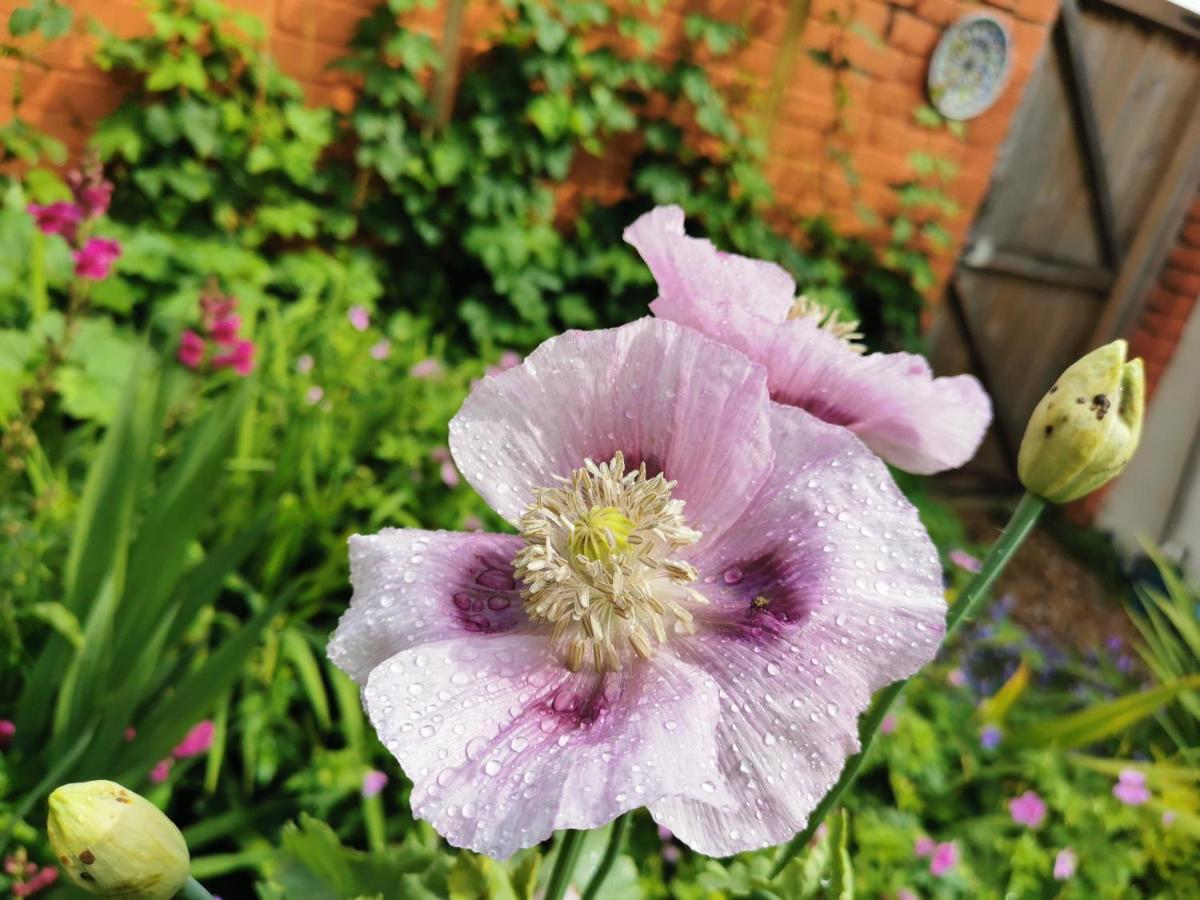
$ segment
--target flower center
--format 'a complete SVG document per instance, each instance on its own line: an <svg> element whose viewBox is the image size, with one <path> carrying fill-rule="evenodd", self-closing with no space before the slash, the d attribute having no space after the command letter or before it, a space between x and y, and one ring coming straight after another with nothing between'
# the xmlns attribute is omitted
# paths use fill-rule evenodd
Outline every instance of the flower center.
<svg viewBox="0 0 1200 900"><path fill-rule="evenodd" d="M567 668L577 672L589 664L598 671L619 670L631 654L644 659L653 655L653 641L663 645L671 632L693 633L693 616L684 605L709 601L691 586L698 574L689 563L671 558L676 551L699 540L702 534L688 527L682 515L684 501L670 498L674 484L660 475L648 479L644 464L627 474L621 452L610 461L598 465L589 459L558 487L540 488L520 519L520 533L526 544L513 559L516 573L526 585L523 591L525 609L532 621L553 625L552 640L561 651Z"/></svg>
<svg viewBox="0 0 1200 900"><path fill-rule="evenodd" d="M828 332L839 339L853 352L863 354L867 348L860 342L863 336L858 330L860 322L855 319L840 320L840 310L827 308L803 294L794 300L787 319L808 318L814 319L818 327Z"/></svg>

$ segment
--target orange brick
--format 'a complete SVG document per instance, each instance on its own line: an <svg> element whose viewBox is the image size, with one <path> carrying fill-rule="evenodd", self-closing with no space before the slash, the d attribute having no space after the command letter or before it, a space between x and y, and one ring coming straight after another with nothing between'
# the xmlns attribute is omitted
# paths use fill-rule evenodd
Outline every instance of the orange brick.
<svg viewBox="0 0 1200 900"><path fill-rule="evenodd" d="M1051 24L1058 16L1059 0L1016 0L1013 10L1018 17L1027 21L1043 24Z"/></svg>
<svg viewBox="0 0 1200 900"><path fill-rule="evenodd" d="M277 0L274 22L277 30L304 39L318 39L329 44L347 44L353 35L364 10L333 0Z"/></svg>
<svg viewBox="0 0 1200 900"><path fill-rule="evenodd" d="M964 6L954 0L917 0L915 11L920 18L936 26L945 27L958 19L962 15Z"/></svg>
<svg viewBox="0 0 1200 900"><path fill-rule="evenodd" d="M80 72L28 70L23 78L24 106L27 110L37 110L74 116L93 121L109 113L119 105L121 95L114 84L96 70Z"/></svg>
<svg viewBox="0 0 1200 900"><path fill-rule="evenodd" d="M1200 293L1200 274L1185 271L1169 266L1164 270L1161 280L1162 286L1169 290L1183 295L1187 297L1194 297Z"/></svg>
<svg viewBox="0 0 1200 900"><path fill-rule="evenodd" d="M938 29L908 12L897 12L894 17L888 38L890 44L910 54L925 58L930 54L936 45L941 33Z"/></svg>
<svg viewBox="0 0 1200 900"><path fill-rule="evenodd" d="M1168 253L1168 264L1184 272L1192 274L1200 273L1200 250L1178 245Z"/></svg>
<svg viewBox="0 0 1200 900"><path fill-rule="evenodd" d="M1200 222L1190 222L1183 227L1180 234L1180 241L1189 247L1200 248Z"/></svg>
<svg viewBox="0 0 1200 900"><path fill-rule="evenodd" d="M885 149L863 144L854 148L851 156L853 168L865 177L875 178L890 183L898 183L910 178L913 173L907 161L908 152L905 148L893 149Z"/></svg>
<svg viewBox="0 0 1200 900"><path fill-rule="evenodd" d="M276 31L271 38L271 49L281 68L288 74L300 80L315 80L324 82L344 80L344 76L339 73L331 72L328 67L334 61L345 56L346 51L344 46L326 44L316 39L301 39Z"/></svg>

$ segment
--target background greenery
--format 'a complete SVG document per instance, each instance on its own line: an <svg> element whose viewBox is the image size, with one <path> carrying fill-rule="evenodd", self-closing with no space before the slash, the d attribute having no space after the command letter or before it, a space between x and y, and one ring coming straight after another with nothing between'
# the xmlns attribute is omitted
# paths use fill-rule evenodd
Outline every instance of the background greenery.
<svg viewBox="0 0 1200 900"><path fill-rule="evenodd" d="M441 120L427 89L441 61L430 39L403 26L411 2L389 0L362 21L342 66L361 86L349 113L310 107L262 51L262 25L211 0L156 0L147 37L102 36L96 62L128 85L124 104L101 123L92 142L117 190L102 232L120 239L124 252L110 278L82 289L63 239L37 232L25 206L70 196L57 169L61 149L14 116L0 131L4 157L25 163L0 189L0 420L6 424L0 507L0 717L17 723L12 745L0 754L0 844L51 861L40 832L47 790L66 779L117 778L165 807L186 832L199 876L225 897L397 897L527 898L549 867L536 850L503 864L448 849L407 811L406 784L363 720L356 689L323 659L324 641L348 599L345 538L389 525L435 528L502 527L445 461L446 425L475 378L563 328L605 326L644 316L653 281L619 233L653 203L682 203L696 229L726 248L782 262L811 297L861 316L872 347L915 347L925 262L917 254L885 253L774 208L760 167L762 147L707 76L706 64L744 38L734 26L690 15L686 53L673 63L653 57L657 36L647 17L619 17L600 0L510 0L492 48L464 74L451 115ZM809 854L771 882L767 852L721 861L693 857L640 818L603 897L864 896L1152 896L1199 895L1196 690L1200 643L1192 590L1168 577L1142 604L1143 665L1130 674L1104 655L1084 660L1028 638L1001 607L916 681L848 807ZM212 284L234 298L259 355L253 377L184 368L174 360L182 329L197 326L200 295ZM73 27L63 3L35 0L10 18L7 54L35 65L36 50ZM629 156L619 201L562 202L580 157ZM967 546L961 524L916 478L902 480L944 553ZM213 747L152 784L150 769L202 718L215 723ZM1116 771L1141 766L1156 793L1152 805L1128 809L1110 794ZM939 878L912 849L921 835L959 843L961 865ZM1012 823L1005 802L1035 788L1052 809L1037 832ZM1080 855L1080 875L1060 884L1050 877L1056 852L1069 845ZM381 795L363 797L363 776L377 768L392 778ZM1004 731L999 749L983 748L978 733L988 723ZM612 34L634 38L642 53L617 53ZM598 834L585 855L584 872L603 848ZM350 322L359 306L371 316L365 331ZM965 575L949 567L951 593Z"/></svg>

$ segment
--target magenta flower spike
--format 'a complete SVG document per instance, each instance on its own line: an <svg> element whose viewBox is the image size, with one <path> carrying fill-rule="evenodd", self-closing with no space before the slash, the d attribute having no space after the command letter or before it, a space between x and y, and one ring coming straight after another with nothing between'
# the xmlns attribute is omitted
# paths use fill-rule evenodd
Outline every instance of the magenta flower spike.
<svg viewBox="0 0 1200 900"><path fill-rule="evenodd" d="M77 229L83 218L83 212L75 203L59 201L44 205L30 204L27 209L34 218L39 230L48 235L59 234L69 242L74 242Z"/></svg>
<svg viewBox="0 0 1200 900"><path fill-rule="evenodd" d="M930 873L936 877L940 877L956 868L959 862L959 852L955 842L944 842L936 845L930 863Z"/></svg>
<svg viewBox="0 0 1200 900"><path fill-rule="evenodd" d="M121 246L116 240L95 237L89 239L81 249L74 251L75 273L78 277L93 280L101 280L106 279L112 267L121 254Z"/></svg>
<svg viewBox="0 0 1200 900"><path fill-rule="evenodd" d="M781 404L799 407L829 423L849 428L888 463L915 474L929 474L961 466L974 455L992 419L991 401L977 380L969 375L935 379L925 358L910 353L868 354L853 339L854 323L839 322L804 298L797 299L794 280L776 264L718 251L709 241L685 235L683 210L677 206L662 206L643 215L625 230L625 240L637 249L658 282L659 296L650 306L655 315L689 327L736 348L766 368L771 398Z"/></svg>
<svg viewBox="0 0 1200 900"><path fill-rule="evenodd" d="M643 805L681 841L706 854L721 856L780 843L797 833L858 744L857 719L877 688L911 674L933 657L945 628L941 573L935 548L883 464L851 433L769 400L765 371L738 351L662 319L644 319L617 329L566 333L543 344L520 365L480 381L450 425L451 454L464 477L520 535L390 529L350 539L353 598L328 646L329 657L362 686L365 707L381 739L412 781L411 806L452 844L500 858L545 840L556 829L591 829Z"/></svg>

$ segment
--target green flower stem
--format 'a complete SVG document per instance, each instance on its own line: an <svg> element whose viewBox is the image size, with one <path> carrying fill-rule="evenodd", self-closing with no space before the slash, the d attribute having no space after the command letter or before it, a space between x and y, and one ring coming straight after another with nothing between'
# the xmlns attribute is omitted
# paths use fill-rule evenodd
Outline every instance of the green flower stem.
<svg viewBox="0 0 1200 900"><path fill-rule="evenodd" d="M951 608L947 617L945 641L949 640L964 618L977 614L984 605L988 591L1033 528L1048 502L1042 498L1026 491L1000 537L990 549L979 571ZM861 750L848 759L839 779L814 810L805 829L786 844L775 861L771 877L777 876L795 856L805 848L828 813L855 780L882 722L893 703L907 684L907 679L890 684L879 696L868 715L861 732Z"/></svg>
<svg viewBox="0 0 1200 900"><path fill-rule="evenodd" d="M613 824L608 845L598 866L582 895L581 900L595 900L601 889L604 881L618 858L632 815L630 811L616 818Z"/></svg>
<svg viewBox="0 0 1200 900"><path fill-rule="evenodd" d="M206 889L194 878L189 876L187 881L176 896L176 900L213 900L213 895Z"/></svg>
<svg viewBox="0 0 1200 900"><path fill-rule="evenodd" d="M561 900L568 887L583 846L583 842L586 832L582 830L567 830L563 832L554 866L550 876L543 900Z"/></svg>

